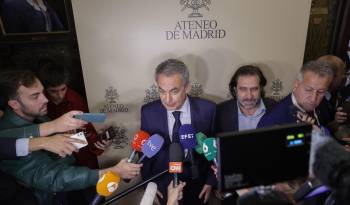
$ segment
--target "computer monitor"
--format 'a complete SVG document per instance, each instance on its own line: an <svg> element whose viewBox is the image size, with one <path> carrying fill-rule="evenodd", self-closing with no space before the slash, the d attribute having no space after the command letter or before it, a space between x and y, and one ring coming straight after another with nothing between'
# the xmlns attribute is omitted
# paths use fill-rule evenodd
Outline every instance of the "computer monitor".
<svg viewBox="0 0 350 205"><path fill-rule="evenodd" d="M260 185L266 185L289 180L301 177L305 177L308 175L309 155L311 139L312 126L305 124L288 124L238 132L221 133L217 135L218 161L218 180L219 190L226 192L246 187L250 187Z"/></svg>

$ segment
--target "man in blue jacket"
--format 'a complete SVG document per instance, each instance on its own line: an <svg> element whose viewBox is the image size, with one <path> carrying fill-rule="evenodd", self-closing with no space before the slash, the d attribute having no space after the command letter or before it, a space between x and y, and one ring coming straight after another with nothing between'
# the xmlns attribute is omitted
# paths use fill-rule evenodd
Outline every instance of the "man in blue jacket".
<svg viewBox="0 0 350 205"><path fill-rule="evenodd" d="M141 170L142 177L145 179L168 168L169 158L169 146L172 142L176 142L176 135L175 122L180 121L181 124L190 124L195 128L197 132L202 132L207 135L212 134L212 129L214 120L215 104L207 100L188 96L191 86L189 82L189 72L185 64L181 61L174 59L168 59L157 66L155 73L155 79L158 85L160 99L143 106L141 110L141 129L151 134L160 134L164 139L164 144L158 154L152 158L144 161L144 165ZM199 176L196 180L191 178L190 165L185 155L184 169L183 174L180 175L180 180L186 182L186 186L184 189L184 195L182 203L194 205L207 203L213 186L217 181L209 168L209 164L203 155L194 154L194 158L199 167ZM167 188L171 180L170 174L167 175L157 180L158 188L161 196L161 204L165 204L167 200Z"/></svg>
<svg viewBox="0 0 350 205"><path fill-rule="evenodd" d="M324 102L324 97L333 79L334 74L330 64L320 61L312 61L305 64L301 69L293 86L292 92L284 99L275 105L272 110L263 116L258 124L258 127L270 126L279 124L294 123L302 121L310 123L319 126L326 126L332 118L331 114L319 105Z"/></svg>

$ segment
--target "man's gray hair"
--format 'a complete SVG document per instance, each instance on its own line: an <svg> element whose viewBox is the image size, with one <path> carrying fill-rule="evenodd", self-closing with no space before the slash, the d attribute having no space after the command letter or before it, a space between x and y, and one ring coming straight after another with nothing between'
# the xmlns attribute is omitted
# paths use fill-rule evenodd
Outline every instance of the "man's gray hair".
<svg viewBox="0 0 350 205"><path fill-rule="evenodd" d="M162 74L166 76L170 76L176 74L180 74L182 78L184 85L187 85L189 82L189 72L187 66L182 61L175 59L169 59L159 64L156 69L155 74L155 79L157 83L158 81L158 77L161 73Z"/></svg>
<svg viewBox="0 0 350 205"><path fill-rule="evenodd" d="M331 79L335 78L334 77L334 72L330 63L323 61L309 61L308 63L304 64L298 74L297 79L300 83L301 81L302 83L305 72L309 71L314 73L321 77L327 77Z"/></svg>

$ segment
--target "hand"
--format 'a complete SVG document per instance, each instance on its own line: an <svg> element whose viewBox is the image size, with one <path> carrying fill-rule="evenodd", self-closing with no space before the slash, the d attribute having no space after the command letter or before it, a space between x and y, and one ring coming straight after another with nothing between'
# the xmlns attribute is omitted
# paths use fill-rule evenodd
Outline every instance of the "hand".
<svg viewBox="0 0 350 205"><path fill-rule="evenodd" d="M181 182L175 187L173 187L173 181L171 181L171 182L168 186L168 198L167 205L177 205L179 200L181 200L183 197L183 189L186 184L185 182Z"/></svg>
<svg viewBox="0 0 350 205"><path fill-rule="evenodd" d="M107 150L108 147L112 144L112 140L101 140L103 141L98 141L94 143L95 147L96 147L101 150L105 150L103 151Z"/></svg>
<svg viewBox="0 0 350 205"><path fill-rule="evenodd" d="M343 112L343 108L342 107L338 107L336 112L335 115L335 121L340 124L345 122L347 119L347 113L345 112Z"/></svg>
<svg viewBox="0 0 350 205"><path fill-rule="evenodd" d="M307 114L299 111L297 111L297 122L302 122L310 124L315 125L315 119Z"/></svg>
<svg viewBox="0 0 350 205"><path fill-rule="evenodd" d="M82 114L82 112L80 111L71 111L54 120L49 122L40 124L40 136L47 136L55 133L59 133L66 132L72 130L79 129L83 129L83 126L87 124L88 123L82 120L73 118L73 116L78 114Z"/></svg>
<svg viewBox="0 0 350 205"><path fill-rule="evenodd" d="M140 169L142 166L142 164L136 164L127 162L127 158L124 158L116 165L111 168L112 171L119 174L121 178L126 179L131 179L139 175L140 173Z"/></svg>
<svg viewBox="0 0 350 205"><path fill-rule="evenodd" d="M213 170L214 174L216 177L217 178L218 178L217 173L217 167L214 165L212 165L211 168Z"/></svg>
<svg viewBox="0 0 350 205"><path fill-rule="evenodd" d="M62 157L64 157L67 155L71 155L73 151L78 152L77 148L72 144L74 143L78 143L85 144L85 142L78 139L70 138L69 136L71 135L63 134L57 134L52 136L46 137L41 137L30 139L29 144L29 150L30 152L35 151L42 149L55 153Z"/></svg>
<svg viewBox="0 0 350 205"><path fill-rule="evenodd" d="M212 188L212 186L210 185L205 184L202 189L199 195L199 199L203 198L204 195L204 198L203 203L207 203L209 199Z"/></svg>
<svg viewBox="0 0 350 205"><path fill-rule="evenodd" d="M161 205L160 199L159 198L163 199L163 194L159 191L157 189L157 193L154 199L154 203L157 205Z"/></svg>

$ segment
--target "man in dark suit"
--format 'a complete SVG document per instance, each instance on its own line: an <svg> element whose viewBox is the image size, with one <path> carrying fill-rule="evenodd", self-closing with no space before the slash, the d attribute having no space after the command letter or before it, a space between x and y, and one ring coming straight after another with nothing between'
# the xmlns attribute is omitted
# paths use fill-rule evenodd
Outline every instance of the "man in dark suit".
<svg viewBox="0 0 350 205"><path fill-rule="evenodd" d="M164 144L159 153L152 158L144 161L141 171L142 177L145 179L168 168L169 158L169 145L173 142L178 142L178 135L174 125L180 121L181 124L190 124L195 128L197 132L201 132L207 135L212 134L212 130L215 110L215 104L209 101L203 99L190 97L187 95L190 90L189 75L189 71L184 63L175 59L168 59L156 67L155 78L159 89L160 99L143 106L141 110L141 129L151 134L158 134L164 137ZM199 174L198 178L194 179L189 169L190 165L187 158L185 150L185 158L183 172L180 176L180 180L186 182L186 186L184 189L184 197L181 203L186 204L204 204L208 201L212 187L216 182L214 175L209 168L209 164L203 155L199 155L193 152L194 160L198 165ZM172 177L168 174L156 181L158 185L158 189L163 196L160 200L161 204L165 204L167 200L167 189Z"/></svg>
<svg viewBox="0 0 350 205"><path fill-rule="evenodd" d="M304 121L318 126L326 126L330 121L332 117L330 113L326 110L322 109L321 103L324 103L324 97L331 83L334 76L334 73L329 63L321 61L311 61L303 66L300 71L295 82L294 83L292 93L290 94L284 99L275 105L271 112L267 113L263 116L258 124L258 127L273 126L271 125L282 124Z"/></svg>
<svg viewBox="0 0 350 205"><path fill-rule="evenodd" d="M215 133L234 131L240 131L248 129L255 129L260 119L266 111L269 111L275 103L275 101L268 98L264 98L264 91L263 89L266 84L266 79L259 67L251 65L246 65L237 69L237 70L232 77L229 86L230 92L233 98L217 105L215 119Z"/></svg>

